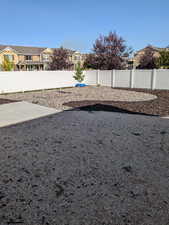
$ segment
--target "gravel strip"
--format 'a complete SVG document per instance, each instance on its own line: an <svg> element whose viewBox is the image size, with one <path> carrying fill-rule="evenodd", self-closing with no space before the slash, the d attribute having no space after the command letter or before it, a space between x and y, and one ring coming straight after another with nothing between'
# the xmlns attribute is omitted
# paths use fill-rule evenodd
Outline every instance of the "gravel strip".
<svg viewBox="0 0 169 225"><path fill-rule="evenodd" d="M1 95L1 98L5 98L7 97L14 100L22 100L38 104L49 107L55 108L61 110L69 109L73 106L71 106L64 104L73 101L86 101L84 100L93 101L126 101L131 102L146 101L151 100L156 98L156 96L151 94L135 92L132 92L128 90L123 90L113 89L109 87L103 87L87 86L89 87L77 88L68 88L60 90L50 90L38 91L22 93L18 93L5 95Z"/></svg>

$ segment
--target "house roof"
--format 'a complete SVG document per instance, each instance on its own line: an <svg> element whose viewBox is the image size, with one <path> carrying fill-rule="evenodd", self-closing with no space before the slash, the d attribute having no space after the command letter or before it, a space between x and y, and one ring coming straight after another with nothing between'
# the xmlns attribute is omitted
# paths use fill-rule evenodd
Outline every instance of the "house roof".
<svg viewBox="0 0 169 225"><path fill-rule="evenodd" d="M169 46L165 47L167 48L162 48L149 45L145 47L146 48L140 49L140 50L136 52L136 54L142 51L146 51L145 50L149 49L155 52L157 51L168 50L169 50Z"/></svg>
<svg viewBox="0 0 169 225"><path fill-rule="evenodd" d="M9 48L15 51L16 51L17 54L26 55L40 55L44 50L51 49L53 51L58 48L39 47L23 46L7 45L0 45L0 51L2 51L6 48ZM69 49L66 49L70 55L75 54L73 53L78 53L77 51Z"/></svg>
<svg viewBox="0 0 169 225"><path fill-rule="evenodd" d="M10 48L14 50L19 54L28 55L39 55L47 48L35 47L22 46L6 45L0 45L0 51L2 51L6 48Z"/></svg>

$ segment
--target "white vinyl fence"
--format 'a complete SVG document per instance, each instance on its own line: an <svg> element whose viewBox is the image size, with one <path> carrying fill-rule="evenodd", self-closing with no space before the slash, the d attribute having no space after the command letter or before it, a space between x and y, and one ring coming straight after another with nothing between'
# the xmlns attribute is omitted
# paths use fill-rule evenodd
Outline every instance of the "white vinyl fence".
<svg viewBox="0 0 169 225"><path fill-rule="evenodd" d="M108 70L100 71L102 70L94 71L86 71L87 77L93 76L91 77L95 78L95 85L98 85L123 88L136 88L157 89L164 89L169 90L169 70L165 69L161 69L159 70L153 69L155 70L111 70L113 71ZM93 80L92 83L93 85Z"/></svg>
<svg viewBox="0 0 169 225"><path fill-rule="evenodd" d="M163 89L169 90L169 70L103 70L90 70L85 72L85 78L84 82L89 85L99 85L112 87L133 88ZM75 71L24 71L20 72L0 72L0 93L6 93L26 91L45 89L59 88L66 87L70 87L75 86L76 82L73 77Z"/></svg>
<svg viewBox="0 0 169 225"><path fill-rule="evenodd" d="M20 72L16 71L17 72L0 72L0 93L5 93L16 92L27 91L44 89L48 89L66 87L70 87L74 86L76 82L75 81L73 77L74 72L72 71L24 71Z"/></svg>

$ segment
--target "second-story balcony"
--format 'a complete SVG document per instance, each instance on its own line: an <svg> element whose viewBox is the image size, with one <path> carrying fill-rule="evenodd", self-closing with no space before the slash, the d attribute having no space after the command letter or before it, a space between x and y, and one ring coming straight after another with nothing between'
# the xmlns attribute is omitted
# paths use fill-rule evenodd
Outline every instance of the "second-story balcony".
<svg viewBox="0 0 169 225"><path fill-rule="evenodd" d="M31 55L25 55L25 61L33 61L33 59Z"/></svg>

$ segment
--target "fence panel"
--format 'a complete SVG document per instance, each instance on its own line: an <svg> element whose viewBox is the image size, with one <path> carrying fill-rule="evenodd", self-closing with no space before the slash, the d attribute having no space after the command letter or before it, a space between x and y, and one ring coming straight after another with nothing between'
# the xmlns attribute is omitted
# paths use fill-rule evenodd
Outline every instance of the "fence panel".
<svg viewBox="0 0 169 225"><path fill-rule="evenodd" d="M130 87L131 71L129 70L116 70L115 73L115 87L128 87L126 88Z"/></svg>
<svg viewBox="0 0 169 225"><path fill-rule="evenodd" d="M112 78L111 79L112 73L112 71L110 70L102 70L100 71L99 72L99 84L103 86L111 86L111 82Z"/></svg>
<svg viewBox="0 0 169 225"><path fill-rule="evenodd" d="M98 71L96 70L90 70L83 72L85 73L85 77L84 82L89 85L96 85L97 83L97 75Z"/></svg>
<svg viewBox="0 0 169 225"><path fill-rule="evenodd" d="M152 81L152 70L135 70L134 75L134 82L133 87L136 88L144 88L151 89Z"/></svg>
<svg viewBox="0 0 169 225"><path fill-rule="evenodd" d="M168 89L169 91L169 70L157 70L156 73L156 78L155 89Z"/></svg>
<svg viewBox="0 0 169 225"><path fill-rule="evenodd" d="M73 77L73 71L43 71L35 72L36 71L29 72L26 71L22 72L0 72L0 93L6 92L5 93L11 92L26 91L44 89L56 88L65 87L69 87L74 86L76 82L75 81Z"/></svg>

